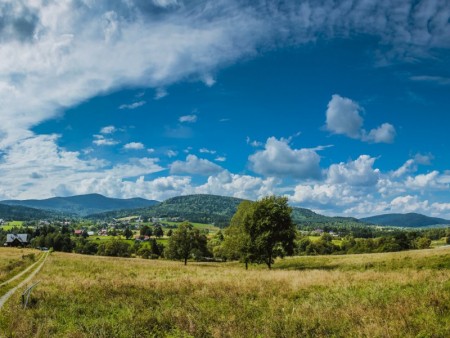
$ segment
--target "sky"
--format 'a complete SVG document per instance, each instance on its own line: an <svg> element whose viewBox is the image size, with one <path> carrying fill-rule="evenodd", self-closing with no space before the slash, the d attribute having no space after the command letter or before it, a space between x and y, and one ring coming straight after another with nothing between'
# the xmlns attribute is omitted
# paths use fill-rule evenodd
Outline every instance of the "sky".
<svg viewBox="0 0 450 338"><path fill-rule="evenodd" d="M316 1L272 0L3 0L0 4L0 199L35 199L93 193L120 198L142 197L161 201L174 196L203 193L254 199L273 194L287 196L293 206L306 207L322 214L361 217L394 212L416 212L450 219L450 159L449 155L450 59L450 5L447 1L367 0Z"/></svg>

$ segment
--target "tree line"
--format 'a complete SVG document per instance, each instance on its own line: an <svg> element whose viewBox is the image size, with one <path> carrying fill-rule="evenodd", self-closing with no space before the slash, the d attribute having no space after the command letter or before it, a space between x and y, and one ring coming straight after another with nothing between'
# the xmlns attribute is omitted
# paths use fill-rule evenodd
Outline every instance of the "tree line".
<svg viewBox="0 0 450 338"><path fill-rule="evenodd" d="M276 258L292 255L318 255L387 252L415 249L422 249L430 247L431 241L445 237L448 244L450 244L450 228L405 231L392 230L375 233L372 227L369 232L362 231L358 226L356 232L349 231L354 225L340 230L339 235L345 234L336 244L336 238L326 231L319 237L314 239L298 231L291 217L292 210L286 197L269 196L255 202L241 201L227 228L209 237L203 232L188 222L183 222L175 229L169 229L165 235L169 236L166 247L155 238L151 238L147 241L138 241L130 242L114 239L97 242L88 239L84 236L75 238L69 228L65 226L59 228L48 226L25 230L33 237L32 246L53 248L53 250L95 255L150 258L154 259L163 257L167 259L180 260L187 264L189 260L205 261L212 260L220 261L237 260L243 263L247 269L249 263L264 264L270 269ZM141 238L150 236L161 237L165 234L162 228L157 226L153 228L143 225L139 231ZM123 235L129 239L134 233L128 228L123 231ZM6 234L0 231L0 238Z"/></svg>

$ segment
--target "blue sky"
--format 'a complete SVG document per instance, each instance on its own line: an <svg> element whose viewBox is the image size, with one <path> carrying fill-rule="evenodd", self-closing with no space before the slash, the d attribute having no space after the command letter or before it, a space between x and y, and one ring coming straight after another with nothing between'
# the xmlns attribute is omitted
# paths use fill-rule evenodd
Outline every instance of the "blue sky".
<svg viewBox="0 0 450 338"><path fill-rule="evenodd" d="M270 194L287 195L293 205L306 207L328 215L363 216L392 212L416 212L450 218L450 167L448 130L450 99L450 5L437 1L239 1L229 0L203 1L153 0L105 1L57 1L3 1L0 9L0 199L21 199L96 193L112 197L141 197L160 200L183 194L208 193L254 199Z"/></svg>

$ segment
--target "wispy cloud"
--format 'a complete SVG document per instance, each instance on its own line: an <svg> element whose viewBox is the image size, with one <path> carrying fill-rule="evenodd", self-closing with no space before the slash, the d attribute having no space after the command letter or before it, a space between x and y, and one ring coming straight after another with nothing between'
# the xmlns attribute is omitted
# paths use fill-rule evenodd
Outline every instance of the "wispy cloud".
<svg viewBox="0 0 450 338"><path fill-rule="evenodd" d="M94 135L94 138L93 143L98 146L113 146L118 144L119 142L111 138L107 138L103 135Z"/></svg>
<svg viewBox="0 0 450 338"><path fill-rule="evenodd" d="M140 107L146 104L146 101L139 101L129 104L123 104L119 106L119 109L127 109L132 110Z"/></svg>
<svg viewBox="0 0 450 338"><path fill-rule="evenodd" d="M184 123L192 123L196 122L198 118L197 115L193 114L191 115L186 115L179 117L179 122Z"/></svg>
<svg viewBox="0 0 450 338"><path fill-rule="evenodd" d="M106 126L102 128L101 127L100 133L103 134L112 134L117 131L117 128L111 125L112 126Z"/></svg>
<svg viewBox="0 0 450 338"><path fill-rule="evenodd" d="M412 76L410 79L414 81L421 82L426 82L434 84L443 85L450 85L450 77L434 76L424 75L420 75L422 76Z"/></svg>
<svg viewBox="0 0 450 338"><path fill-rule="evenodd" d="M155 92L154 98L155 100L159 100L167 96L168 94L167 90L164 88L157 88Z"/></svg>
<svg viewBox="0 0 450 338"><path fill-rule="evenodd" d="M289 0L284 2L283 6L273 5L262 6L260 2L240 2L236 0L220 0L195 4L167 1L152 1L144 6L141 1L112 2L105 0L82 2L75 6L70 2L40 2L25 0L8 2L2 13L0 60L0 101L5 109L0 110L2 136L0 146L13 143L15 139L29 136L28 129L43 121L56 116L58 112L100 94L131 86L162 88L193 75L209 85L214 83L212 76L217 69L246 57L256 55L261 45L266 49L282 46L303 44L319 38L352 37L356 32L378 38L384 48L378 52L385 58L402 61L427 56L430 50L450 47L448 20L450 7L432 0L426 0L416 3L412 1L380 2L343 0L337 5L333 2L308 2ZM447 83L446 79L421 76L414 79ZM136 108L141 101L123 105L123 109Z"/></svg>

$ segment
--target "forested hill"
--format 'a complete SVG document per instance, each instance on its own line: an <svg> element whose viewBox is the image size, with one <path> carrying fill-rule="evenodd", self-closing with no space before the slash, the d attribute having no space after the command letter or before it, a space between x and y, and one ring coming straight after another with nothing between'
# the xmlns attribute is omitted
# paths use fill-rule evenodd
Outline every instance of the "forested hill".
<svg viewBox="0 0 450 338"><path fill-rule="evenodd" d="M123 210L92 215L88 218L99 219L109 219L137 215L144 217L176 217L193 222L206 223L214 223L218 226L223 227L228 225L238 206L244 200L238 198L219 196L214 195L200 194L174 197L154 206L146 208L131 210ZM363 224L354 218L347 218L329 217L318 214L308 209L293 207L292 217L295 223L305 225L315 225L353 223Z"/></svg>
<svg viewBox="0 0 450 338"><path fill-rule="evenodd" d="M143 217L178 217L184 220L188 220L192 222L207 223L214 223L219 226L226 226L236 211L238 206L243 200L238 198L220 196L212 195L200 194L198 195L191 195L174 197L156 205L150 207L131 210L123 210L91 215L88 218L99 219L107 219L118 218L133 215L139 215Z"/></svg>
<svg viewBox="0 0 450 338"><path fill-rule="evenodd" d="M154 205L160 202L157 201L149 200L139 198L123 199L113 198L109 198L99 194L87 194L68 197L57 197L40 200L10 200L0 201L0 203L8 205L24 206L34 208L59 212L69 214L74 214L80 216L85 216L90 214L123 209L130 209L141 208Z"/></svg>
<svg viewBox="0 0 450 338"><path fill-rule="evenodd" d="M386 214L364 218L360 219L365 222L373 224L382 225L404 227L422 227L434 225L450 224L450 220L440 218L430 217L421 214L415 213L409 213L405 214Z"/></svg>
<svg viewBox="0 0 450 338"><path fill-rule="evenodd" d="M61 215L53 212L26 207L20 206L12 206L0 204L0 219L7 220L17 220L26 221L42 219L53 219L61 217Z"/></svg>

